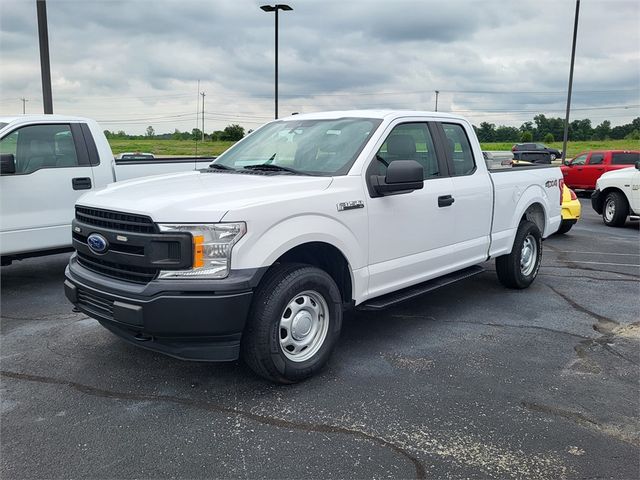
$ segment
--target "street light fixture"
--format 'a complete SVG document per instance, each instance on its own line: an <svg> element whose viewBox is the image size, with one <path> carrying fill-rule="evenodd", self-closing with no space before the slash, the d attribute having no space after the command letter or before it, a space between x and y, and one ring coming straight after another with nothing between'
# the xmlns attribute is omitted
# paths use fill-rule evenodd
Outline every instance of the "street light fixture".
<svg viewBox="0 0 640 480"><path fill-rule="evenodd" d="M294 9L288 5L284 4L276 4L274 5L263 5L259 7L266 12L275 12L275 119L279 118L278 117L278 10L287 11L291 11Z"/></svg>

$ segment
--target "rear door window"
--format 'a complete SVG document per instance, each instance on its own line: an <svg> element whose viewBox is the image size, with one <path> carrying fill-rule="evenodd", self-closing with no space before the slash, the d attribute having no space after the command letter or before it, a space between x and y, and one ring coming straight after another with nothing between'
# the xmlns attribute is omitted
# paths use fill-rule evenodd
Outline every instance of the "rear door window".
<svg viewBox="0 0 640 480"><path fill-rule="evenodd" d="M448 156L450 155L453 167L452 175L457 176L470 175L475 171L476 165L470 142L464 129L461 125L450 123L442 123L442 127L444 132L446 142L444 147Z"/></svg>
<svg viewBox="0 0 640 480"><path fill-rule="evenodd" d="M612 154L612 159L611 163L617 165L621 164L628 165L633 165L640 160L640 153L636 152L616 152Z"/></svg>

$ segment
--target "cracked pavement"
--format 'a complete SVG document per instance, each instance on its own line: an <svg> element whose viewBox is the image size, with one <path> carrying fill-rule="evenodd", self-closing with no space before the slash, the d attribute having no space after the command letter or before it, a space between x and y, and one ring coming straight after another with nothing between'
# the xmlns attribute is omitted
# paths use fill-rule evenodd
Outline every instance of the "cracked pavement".
<svg viewBox="0 0 640 480"><path fill-rule="evenodd" d="M638 478L640 471L640 249L638 221L620 229L606 228L583 198L583 218L567 235L550 237L544 244L543 265L534 286L524 291L507 291L497 283L492 262L485 265L487 272L383 312L355 312L346 314L341 341L327 368L319 376L299 385L277 387L256 377L241 363L213 364L184 362L130 346L82 314L73 313L63 294L62 277L68 254L27 260L2 268L0 343L0 477L5 478L266 478Z"/></svg>

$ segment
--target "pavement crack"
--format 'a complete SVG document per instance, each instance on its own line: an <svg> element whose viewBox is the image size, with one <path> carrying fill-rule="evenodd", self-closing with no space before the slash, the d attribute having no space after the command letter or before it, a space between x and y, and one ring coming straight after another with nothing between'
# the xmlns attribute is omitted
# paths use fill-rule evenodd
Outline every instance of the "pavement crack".
<svg viewBox="0 0 640 480"><path fill-rule="evenodd" d="M458 320L454 321L441 321L444 323L460 323L478 325L497 327L511 328L522 329L530 329L541 330L553 333L562 334L579 338L587 340L591 340L591 338L586 336L561 330L554 329L546 327L530 325L517 325L511 324L493 323L491 322L487 323L479 322L463 321Z"/></svg>
<svg viewBox="0 0 640 480"><path fill-rule="evenodd" d="M51 385L58 385L68 387L85 394L97 397L121 400L161 402L190 407L218 413L237 415L264 425L287 429L293 429L301 431L328 434L343 434L369 441L389 449L410 461L415 469L415 479L426 479L426 472L422 463L405 449L383 438L356 429L333 425L286 420L271 416L263 415L214 403L169 395L160 395L120 392L102 389L73 381L4 370L0 370L0 376L13 379Z"/></svg>
<svg viewBox="0 0 640 480"><path fill-rule="evenodd" d="M584 307L573 300L566 295L550 285L544 284L549 288L555 293L563 299L576 310L580 312L584 313L594 318L600 323L604 325L611 326L616 326L620 323L607 317L596 313Z"/></svg>
<svg viewBox="0 0 640 480"><path fill-rule="evenodd" d="M619 427L612 425L604 424L597 421L580 412L563 408L525 401L521 401L520 404L525 409L535 412L553 415L569 420L577 424L597 431L613 437L617 439L636 446L640 446L640 437L632 432L628 432Z"/></svg>

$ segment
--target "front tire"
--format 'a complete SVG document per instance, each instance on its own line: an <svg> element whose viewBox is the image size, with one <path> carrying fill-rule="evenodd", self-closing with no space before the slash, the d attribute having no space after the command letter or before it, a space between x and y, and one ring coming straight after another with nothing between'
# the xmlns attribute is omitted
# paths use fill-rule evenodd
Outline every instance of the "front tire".
<svg viewBox="0 0 640 480"><path fill-rule="evenodd" d="M602 216L605 225L613 227L619 227L624 225L629 212L629 207L625 196L619 192L610 192L606 197L603 206Z"/></svg>
<svg viewBox="0 0 640 480"><path fill-rule="evenodd" d="M522 221L518 228L511 253L496 258L496 270L499 281L507 288L522 289L529 287L536 277L538 273L542 256L542 236L540 231L535 223L528 221Z"/></svg>
<svg viewBox="0 0 640 480"><path fill-rule="evenodd" d="M267 274L256 291L248 323L245 329L241 346L243 360L257 374L269 380L280 383L294 383L312 376L325 365L339 337L342 321L342 301L339 289L334 281L326 272L315 267L301 264L281 264L273 267Z"/></svg>

